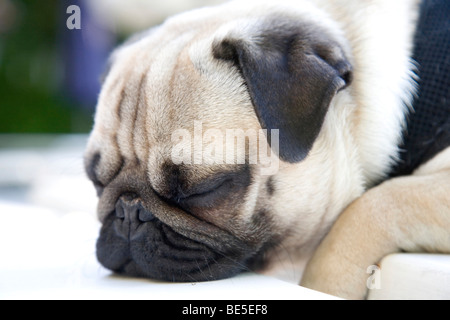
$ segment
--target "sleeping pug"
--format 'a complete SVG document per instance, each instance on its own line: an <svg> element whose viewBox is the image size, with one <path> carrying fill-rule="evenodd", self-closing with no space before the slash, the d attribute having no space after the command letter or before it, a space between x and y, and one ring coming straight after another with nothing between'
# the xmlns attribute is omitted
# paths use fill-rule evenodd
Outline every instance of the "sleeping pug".
<svg viewBox="0 0 450 320"><path fill-rule="evenodd" d="M302 276L301 285L346 298L364 298L366 293L367 268L388 254L401 251L450 252L450 138L448 101L438 127L429 119L434 136L419 136L430 142L419 150L420 161L403 161L405 140L412 145L417 142L404 132L421 112L410 113L416 90L415 62L411 59L420 12L427 9L414 0L396 1L385 0L363 1L296 0L292 1L231 1L219 6L196 10L170 18L163 24L133 37L113 52L98 103L94 125L85 156L86 172L99 192L98 216L103 225L97 243L97 257L104 266L118 273L169 281L203 281L226 278L247 270L270 273L292 263ZM394 177L403 163L402 176Z"/></svg>

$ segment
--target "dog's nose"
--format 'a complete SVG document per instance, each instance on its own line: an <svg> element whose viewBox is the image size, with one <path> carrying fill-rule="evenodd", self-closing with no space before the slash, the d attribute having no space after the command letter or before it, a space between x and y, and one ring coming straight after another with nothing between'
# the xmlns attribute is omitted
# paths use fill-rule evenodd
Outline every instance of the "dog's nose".
<svg viewBox="0 0 450 320"><path fill-rule="evenodd" d="M125 194L120 197L117 201L115 207L115 214L117 218L114 226L117 234L128 240L133 238L139 235L140 226L144 223L151 221L155 219L154 215L143 207L141 200L134 194Z"/></svg>

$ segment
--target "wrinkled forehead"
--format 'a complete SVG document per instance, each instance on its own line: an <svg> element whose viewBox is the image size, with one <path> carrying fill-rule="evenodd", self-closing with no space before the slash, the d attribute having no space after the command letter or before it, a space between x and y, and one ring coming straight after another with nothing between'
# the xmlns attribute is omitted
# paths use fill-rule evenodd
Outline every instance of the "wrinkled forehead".
<svg viewBox="0 0 450 320"><path fill-rule="evenodd" d="M117 159L132 158L144 162L149 161L149 153L165 158L171 155L172 141L172 134L181 128L193 132L200 122L203 129L211 128L222 129L246 128L260 126L239 72L223 61L215 60L212 55L212 44L214 30L220 27L220 23L203 21L203 24L193 23L170 24L151 31L123 46L113 53L110 68L104 82L97 106L94 129L90 138L88 153L102 153L102 162L108 161L108 165L102 167L110 168L121 165Z"/></svg>
<svg viewBox="0 0 450 320"><path fill-rule="evenodd" d="M97 107L94 132L92 139L100 132L103 139L105 135L113 136L130 132L132 128L146 128L146 132L135 133L132 138L138 142L143 135L151 145L160 144L170 138L168 133L179 128L192 127L195 120L202 120L206 126L229 128L245 128L247 123L253 128L257 119L243 81L238 70L227 63L213 58L212 47L215 38L219 38L231 31L245 34L257 25L254 22L267 15L292 15L291 9L286 10L281 7L265 8L274 4L254 3L250 1L238 5L226 5L202 9L175 16L160 26L136 36L113 53L111 57L111 66L105 80ZM306 1L301 7L304 12L312 10ZM299 18L297 11L294 17Z"/></svg>

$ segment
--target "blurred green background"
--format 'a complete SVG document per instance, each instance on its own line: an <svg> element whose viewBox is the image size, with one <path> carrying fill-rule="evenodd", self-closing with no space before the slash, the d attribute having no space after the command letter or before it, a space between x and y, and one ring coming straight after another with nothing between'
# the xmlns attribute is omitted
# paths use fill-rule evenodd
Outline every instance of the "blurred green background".
<svg viewBox="0 0 450 320"><path fill-rule="evenodd" d="M92 128L96 102L100 88L100 78L109 55L116 45L131 34L146 29L162 22L168 16L203 5L219 3L224 0L47 0L43 1L29 0L0 0L0 133L88 133ZM69 28L67 22L72 12L68 9L73 5L80 7L81 29Z"/></svg>
<svg viewBox="0 0 450 320"><path fill-rule="evenodd" d="M0 0L0 133L75 133L87 132L92 128L93 106L83 106L78 102L72 99L66 94L63 82L64 76L63 54L60 43L61 35L57 33L62 27L63 20L59 16L60 1L37 1L33 0L13 1Z"/></svg>

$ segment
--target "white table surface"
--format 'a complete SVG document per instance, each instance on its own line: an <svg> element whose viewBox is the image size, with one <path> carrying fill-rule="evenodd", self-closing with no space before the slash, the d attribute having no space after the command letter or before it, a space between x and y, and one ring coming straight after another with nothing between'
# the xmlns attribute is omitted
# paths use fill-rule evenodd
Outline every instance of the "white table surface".
<svg viewBox="0 0 450 320"><path fill-rule="evenodd" d="M381 261L380 284L380 289L370 290L369 299L374 300L402 300L406 299L411 300L450 300L450 255L446 254L421 254L403 253L401 254L393 254L386 257Z"/></svg>

